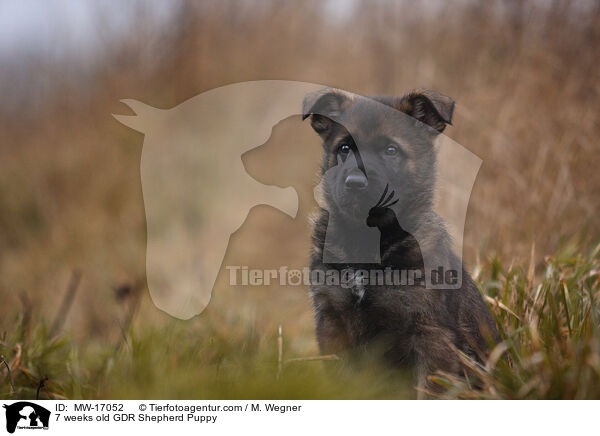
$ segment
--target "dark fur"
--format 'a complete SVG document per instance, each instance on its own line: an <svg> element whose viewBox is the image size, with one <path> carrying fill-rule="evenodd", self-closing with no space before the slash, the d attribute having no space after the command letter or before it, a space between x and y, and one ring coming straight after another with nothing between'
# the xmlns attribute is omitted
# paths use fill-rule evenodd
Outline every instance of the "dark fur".
<svg viewBox="0 0 600 436"><path fill-rule="evenodd" d="M473 281L452 250L449 238L442 221L432 209L435 167L434 139L451 121L454 103L450 98L428 90L416 90L403 97L378 96L369 98L409 115L432 128L429 133L416 135L407 130L402 156L379 160L367 170L369 185L360 195L380 196L387 180L401 178L403 189L395 193L402 216L396 217L392 210L370 210L368 226L380 228L381 236L381 265L327 264L322 263L326 232L342 228L346 232L361 225L352 209L352 192L345 188L341 179L329 181L332 186L325 186L325 198L329 211L322 210L314 225L311 270L344 269L368 269L379 266L423 269L423 255L429 255L462 269L462 287L458 290L428 290L421 284L410 286L373 286L362 289L349 289L339 286L311 285L316 321L316 330L320 351L325 354L335 353L346 356L375 355L393 366L414 370L419 383L423 383L427 375L439 370L455 374L464 372L455 350L460 350L482 362L489 350L489 343L500 339L492 317ZM348 141L349 131L333 119L346 111L353 112L345 119L352 123L353 133L361 136L361 153L377 152L375 138L386 133L386 120L378 120L367 100L339 90L327 89L305 97L303 117L311 116L311 125L322 138L324 151L322 166L323 174L335 165L340 141ZM419 243L398 221L410 224L413 233L419 235ZM352 250L354 245L349 241L336 248L342 252Z"/></svg>

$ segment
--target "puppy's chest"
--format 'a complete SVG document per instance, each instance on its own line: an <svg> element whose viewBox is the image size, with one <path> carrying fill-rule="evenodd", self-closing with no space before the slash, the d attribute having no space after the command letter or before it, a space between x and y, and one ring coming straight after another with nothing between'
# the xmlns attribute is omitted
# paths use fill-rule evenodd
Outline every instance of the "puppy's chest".
<svg viewBox="0 0 600 436"><path fill-rule="evenodd" d="M363 278L358 275L356 270L352 270L349 274L347 286L350 293L350 298L356 305L360 305L364 303L366 292L367 294L368 283L365 283Z"/></svg>
<svg viewBox="0 0 600 436"><path fill-rule="evenodd" d="M330 294L324 298L327 302L322 308L330 307L334 309L333 313L346 327L348 335L359 343L381 333L393 331L396 336L407 332L412 319L410 309L413 305L410 301L410 295L395 287L365 283L360 280L356 280L348 283L343 287L330 288Z"/></svg>
<svg viewBox="0 0 600 436"><path fill-rule="evenodd" d="M385 309L392 300L399 300L403 298L401 289L398 289L392 286L383 285L370 282L369 276L364 274L369 270L361 269L346 268L345 277L343 286L337 286L334 291L337 295L333 299L339 301L344 301L345 309L354 311L367 310L371 311L375 308Z"/></svg>

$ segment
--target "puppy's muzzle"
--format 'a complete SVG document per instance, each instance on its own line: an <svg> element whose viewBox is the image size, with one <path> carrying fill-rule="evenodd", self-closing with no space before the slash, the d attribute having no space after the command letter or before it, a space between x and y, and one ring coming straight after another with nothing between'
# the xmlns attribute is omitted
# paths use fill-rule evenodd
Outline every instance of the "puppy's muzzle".
<svg viewBox="0 0 600 436"><path fill-rule="evenodd" d="M352 189L363 189L368 187L368 181L364 173L358 169L352 169L346 177L345 182L345 186Z"/></svg>

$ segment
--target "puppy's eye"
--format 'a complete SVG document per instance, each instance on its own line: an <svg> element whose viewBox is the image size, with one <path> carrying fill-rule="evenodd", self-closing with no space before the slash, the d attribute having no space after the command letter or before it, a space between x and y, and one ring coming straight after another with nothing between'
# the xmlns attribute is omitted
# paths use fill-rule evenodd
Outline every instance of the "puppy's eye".
<svg viewBox="0 0 600 436"><path fill-rule="evenodd" d="M397 146L393 145L388 145L385 151L386 156L387 155L391 155L389 156L396 155L399 153L399 149Z"/></svg>
<svg viewBox="0 0 600 436"><path fill-rule="evenodd" d="M351 146L348 144L341 144L338 149L339 152L343 154L348 154L351 150Z"/></svg>

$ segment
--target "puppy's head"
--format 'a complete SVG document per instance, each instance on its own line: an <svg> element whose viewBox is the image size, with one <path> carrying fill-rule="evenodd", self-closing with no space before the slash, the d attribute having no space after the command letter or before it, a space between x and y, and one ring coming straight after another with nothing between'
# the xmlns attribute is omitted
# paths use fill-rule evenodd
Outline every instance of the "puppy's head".
<svg viewBox="0 0 600 436"><path fill-rule="evenodd" d="M430 90L415 90L401 97L384 96L364 97L336 89L328 88L305 96L303 104L303 118L311 118L311 126L323 138L322 184L325 200L332 211L351 221L364 221L387 185L393 190L398 201L395 210L401 215L405 212L414 212L431 206L435 181L435 154L433 146L434 139L451 121L455 102L450 98Z"/></svg>

